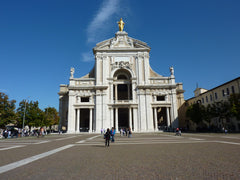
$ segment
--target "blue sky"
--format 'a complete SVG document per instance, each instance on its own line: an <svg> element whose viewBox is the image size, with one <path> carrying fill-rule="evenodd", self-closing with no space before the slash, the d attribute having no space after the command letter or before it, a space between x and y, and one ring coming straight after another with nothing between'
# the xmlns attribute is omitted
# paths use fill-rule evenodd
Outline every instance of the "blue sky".
<svg viewBox="0 0 240 180"><path fill-rule="evenodd" d="M209 89L240 76L240 1L236 0L123 0L45 0L38 1L28 0L13 0L5 1L1 0L0 5L0 91L8 95L10 99L15 99L18 103L24 99L39 101L40 108L53 107L58 108L58 93L60 84L68 84L70 75L70 68L75 67L75 77L80 77L88 73L94 67L94 58L91 49L99 42L114 37L118 30L117 21L122 17L125 23L125 30L129 36L147 43L151 47L150 58L150 64L154 71L164 76L170 76L169 67L173 65L177 82L182 82L185 91L184 95L186 99L193 97L196 84L200 87Z"/></svg>

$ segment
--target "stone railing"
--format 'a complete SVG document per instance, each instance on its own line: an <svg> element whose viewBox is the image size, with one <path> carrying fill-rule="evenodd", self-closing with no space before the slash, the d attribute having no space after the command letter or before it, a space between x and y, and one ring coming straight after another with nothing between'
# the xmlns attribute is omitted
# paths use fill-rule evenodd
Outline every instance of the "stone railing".
<svg viewBox="0 0 240 180"><path fill-rule="evenodd" d="M91 79L74 79L73 81L75 82L73 83L75 86L90 85L95 85L95 80Z"/></svg>
<svg viewBox="0 0 240 180"><path fill-rule="evenodd" d="M150 83L153 84L169 84L170 82L168 77L166 78L150 78Z"/></svg>

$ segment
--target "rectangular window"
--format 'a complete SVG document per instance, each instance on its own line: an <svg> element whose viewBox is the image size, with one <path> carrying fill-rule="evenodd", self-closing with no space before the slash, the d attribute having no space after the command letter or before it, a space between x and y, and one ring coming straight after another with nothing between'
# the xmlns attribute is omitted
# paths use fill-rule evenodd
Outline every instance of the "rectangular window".
<svg viewBox="0 0 240 180"><path fill-rule="evenodd" d="M229 88L227 88L226 91L227 91L227 95L231 94L229 92Z"/></svg>
<svg viewBox="0 0 240 180"><path fill-rule="evenodd" d="M216 92L215 95L215 99L218 99L218 96Z"/></svg>
<svg viewBox="0 0 240 180"><path fill-rule="evenodd" d="M208 102L208 97L206 95L206 102Z"/></svg>
<svg viewBox="0 0 240 180"><path fill-rule="evenodd" d="M224 90L222 90L222 91L222 95L224 98L225 94Z"/></svg>
<svg viewBox="0 0 240 180"><path fill-rule="evenodd" d="M202 98L202 102L204 105L204 98Z"/></svg>
<svg viewBox="0 0 240 180"><path fill-rule="evenodd" d="M232 88L232 92L234 95L235 91L234 86L230 87Z"/></svg>
<svg viewBox="0 0 240 180"><path fill-rule="evenodd" d="M157 96L157 101L165 101L165 96Z"/></svg>
<svg viewBox="0 0 240 180"><path fill-rule="evenodd" d="M210 101L212 101L212 95L210 95Z"/></svg>
<svg viewBox="0 0 240 180"><path fill-rule="evenodd" d="M89 97L81 97L81 102L89 102Z"/></svg>

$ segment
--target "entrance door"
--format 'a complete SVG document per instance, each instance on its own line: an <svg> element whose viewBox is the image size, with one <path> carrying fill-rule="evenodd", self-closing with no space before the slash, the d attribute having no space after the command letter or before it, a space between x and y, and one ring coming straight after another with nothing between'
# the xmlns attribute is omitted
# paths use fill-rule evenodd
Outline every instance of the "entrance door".
<svg viewBox="0 0 240 180"><path fill-rule="evenodd" d="M166 111L166 107L159 107L157 110L157 115L158 125L158 129L161 130L167 130L167 118Z"/></svg>
<svg viewBox="0 0 240 180"><path fill-rule="evenodd" d="M124 128L129 128L129 109L127 108L119 108L118 111L118 125L119 129Z"/></svg>
<svg viewBox="0 0 240 180"><path fill-rule="evenodd" d="M81 109L80 112L80 125L79 129L80 127L80 132L88 132L89 130L89 116L90 110L88 109Z"/></svg>

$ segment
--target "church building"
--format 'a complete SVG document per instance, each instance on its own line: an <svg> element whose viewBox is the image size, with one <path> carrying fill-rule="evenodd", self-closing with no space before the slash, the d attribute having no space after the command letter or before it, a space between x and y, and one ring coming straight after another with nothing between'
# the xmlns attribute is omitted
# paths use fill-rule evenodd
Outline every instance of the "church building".
<svg viewBox="0 0 240 180"><path fill-rule="evenodd" d="M176 128L178 127L178 108L183 102L183 96L182 83L175 83L174 68L170 67L169 77L162 76L153 71L149 63L149 56L150 48L145 42L129 37L127 32L123 31L124 23L121 18L118 23L119 29L113 38L100 42L92 49L95 57L95 64L92 70L86 75L80 78L74 77L75 68L71 68L71 74L68 85L60 85L59 102L60 126L66 127L67 133L94 132L99 132L103 129L114 127L118 131L122 128L130 128L134 132L151 132Z"/></svg>

